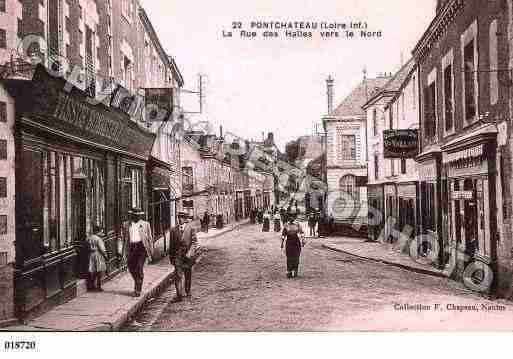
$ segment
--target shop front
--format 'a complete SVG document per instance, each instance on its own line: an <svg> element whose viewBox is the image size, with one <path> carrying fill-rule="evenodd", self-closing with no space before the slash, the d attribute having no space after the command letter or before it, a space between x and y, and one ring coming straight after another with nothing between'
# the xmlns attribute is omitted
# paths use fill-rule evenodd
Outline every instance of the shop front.
<svg viewBox="0 0 513 359"><path fill-rule="evenodd" d="M128 217L128 210L132 207L146 208L145 188L146 166L154 139L153 135L143 130L125 114L102 104L92 106L86 94L74 88L66 93L64 80L49 76L43 67L38 67L31 81L25 80L6 81L6 86L15 98L17 114L15 129L16 147L16 245L15 293L18 316L23 317L34 315L75 296L77 289L77 281L87 275L87 251L84 242L95 226L102 228L108 255L107 276L111 277L123 269L125 264L118 254L120 226Z"/></svg>
<svg viewBox="0 0 513 359"><path fill-rule="evenodd" d="M172 196L173 194L170 181L171 175L171 165L151 156L147 167L148 180L148 217L151 225L156 253L154 257L157 259L165 255L167 245L166 240L169 236L172 221L171 220L172 216L176 213L176 202Z"/></svg>
<svg viewBox="0 0 513 359"><path fill-rule="evenodd" d="M431 251L438 251L437 265L441 265L444 257L443 255L444 249L443 243L442 216L442 205L443 201L441 197L441 154L439 150L421 155L417 158L418 165L419 191L418 201L420 210L420 214L417 222L420 228L419 233L424 238L430 238L429 242L424 240L418 244L419 255L425 256Z"/></svg>
<svg viewBox="0 0 513 359"><path fill-rule="evenodd" d="M409 182L407 183L398 183L397 187L398 207L398 222L399 230L410 233L410 236L416 236L416 232L418 219L417 218L417 182Z"/></svg>
<svg viewBox="0 0 513 359"><path fill-rule="evenodd" d="M496 177L496 165L495 161L496 145L494 137L484 138L477 143L470 145L454 144L443 148L443 162L447 176L448 195L449 199L448 218L448 227L449 239L457 270L457 277L461 277L463 270L470 262L477 260L486 263L495 269L497 254L497 244L496 238L497 232Z"/></svg>
<svg viewBox="0 0 513 359"><path fill-rule="evenodd" d="M384 186L380 184L373 184L368 186L368 191L369 209L368 213L369 233L369 239L376 241L378 241L382 232L384 228L385 220Z"/></svg>

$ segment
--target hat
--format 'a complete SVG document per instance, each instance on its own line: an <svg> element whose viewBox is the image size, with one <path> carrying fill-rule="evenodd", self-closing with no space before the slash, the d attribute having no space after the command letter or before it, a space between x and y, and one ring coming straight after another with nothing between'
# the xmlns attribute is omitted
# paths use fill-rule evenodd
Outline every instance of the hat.
<svg viewBox="0 0 513 359"><path fill-rule="evenodd" d="M145 213L142 209L138 208L133 208L127 213L135 215L144 215Z"/></svg>

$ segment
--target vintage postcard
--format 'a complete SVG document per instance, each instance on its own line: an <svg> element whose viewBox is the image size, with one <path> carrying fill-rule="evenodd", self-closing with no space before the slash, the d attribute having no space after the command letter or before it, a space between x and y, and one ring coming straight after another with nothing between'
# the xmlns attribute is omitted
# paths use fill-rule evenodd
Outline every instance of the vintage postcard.
<svg viewBox="0 0 513 359"><path fill-rule="evenodd" d="M36 352L40 344L31 333L112 331L131 335L135 332L398 332L511 331L513 327L513 154L513 0L279 0L161 1L153 0L0 0L0 311L1 353Z"/></svg>

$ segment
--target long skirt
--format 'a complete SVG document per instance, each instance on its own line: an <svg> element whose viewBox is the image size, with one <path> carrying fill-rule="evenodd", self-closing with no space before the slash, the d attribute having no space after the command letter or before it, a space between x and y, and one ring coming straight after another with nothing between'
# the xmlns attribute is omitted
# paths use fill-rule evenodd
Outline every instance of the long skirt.
<svg viewBox="0 0 513 359"><path fill-rule="evenodd" d="M274 231L276 232L280 232L281 230L281 224L280 219L275 219L274 222Z"/></svg>
<svg viewBox="0 0 513 359"><path fill-rule="evenodd" d="M297 273L301 251L301 243L298 237L294 237L292 238L287 238L286 243L287 268L287 272L296 271Z"/></svg>
<svg viewBox="0 0 513 359"><path fill-rule="evenodd" d="M105 272L106 270L106 263L104 258L99 251L95 251L90 254L89 263L89 268L88 268L90 273L96 273Z"/></svg>

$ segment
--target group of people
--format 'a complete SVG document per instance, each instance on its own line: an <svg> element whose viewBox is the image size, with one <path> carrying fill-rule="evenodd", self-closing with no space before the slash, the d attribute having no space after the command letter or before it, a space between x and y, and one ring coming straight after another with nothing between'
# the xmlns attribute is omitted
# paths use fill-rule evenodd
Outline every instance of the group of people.
<svg viewBox="0 0 513 359"><path fill-rule="evenodd" d="M129 272L134 282L133 296L137 297L141 295L144 278L144 266L146 262L152 263L154 251L152 233L150 223L144 220L144 212L134 207L129 213L129 219L123 223L121 231L121 240L118 247L118 252L126 261ZM171 263L175 268L175 274L174 279L176 291L176 296L172 301L179 302L185 297L191 297L192 268L196 261L199 254L196 230L192 222L193 217L181 212L178 217L178 225L172 228L170 232L170 242L168 254ZM88 288L92 291L102 291L102 278L107 268L107 251L102 237L103 231L102 227L94 226L92 233L87 239L87 244L89 251L89 260L88 267L89 273Z"/></svg>

